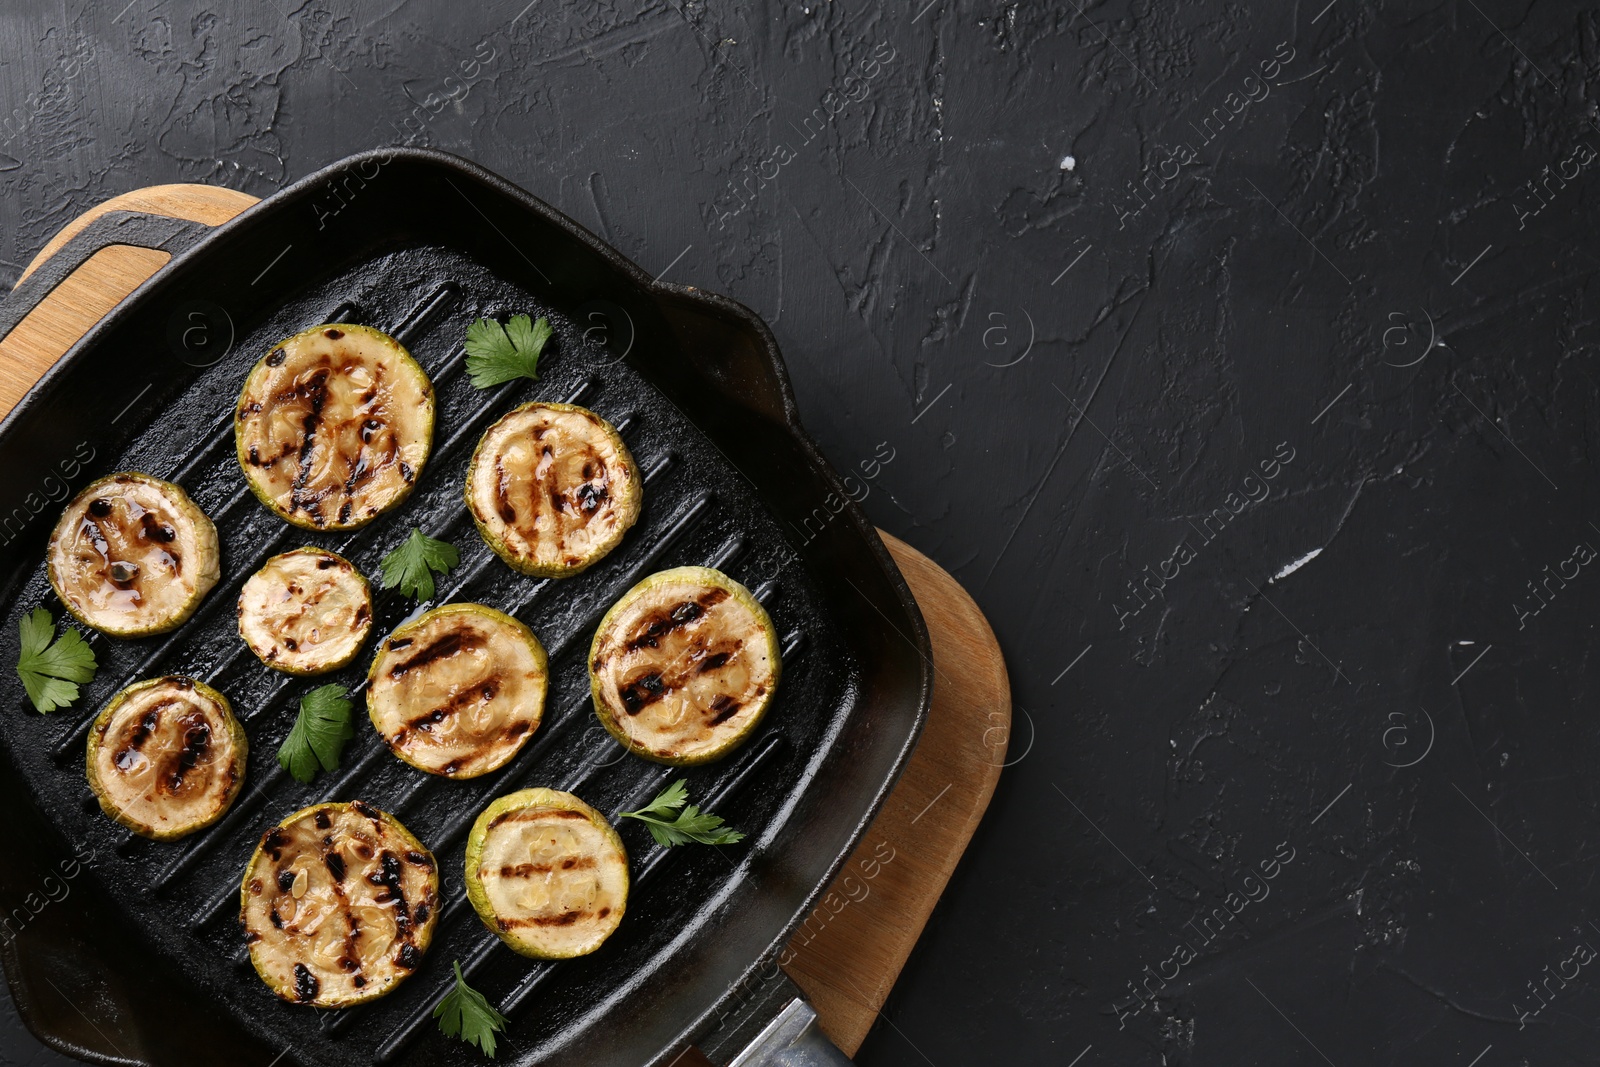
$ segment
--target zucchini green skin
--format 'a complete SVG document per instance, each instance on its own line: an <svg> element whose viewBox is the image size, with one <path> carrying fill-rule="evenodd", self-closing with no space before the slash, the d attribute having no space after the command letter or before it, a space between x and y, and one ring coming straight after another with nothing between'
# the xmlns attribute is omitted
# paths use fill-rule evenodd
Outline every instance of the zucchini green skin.
<svg viewBox="0 0 1600 1067"><path fill-rule="evenodd" d="M287 557L305 555L332 558L344 567L346 574L353 577L365 595L367 613L366 624L361 630L361 637L345 655L323 661L314 667L298 667L281 660L269 659L244 634L243 588L241 592L239 626L241 638L254 655L265 665L284 674L297 677L313 677L339 669L354 661L361 651L370 632L372 599L370 584L352 562L336 552L311 546L304 546L272 557L263 563L258 572Z"/></svg>
<svg viewBox="0 0 1600 1067"><path fill-rule="evenodd" d="M555 402L537 401L524 404L509 412L486 430L475 449L468 467L464 496L468 511L482 539L508 566L529 577L550 578L572 577L590 568L617 547L637 520L642 508L643 485L638 466L620 435L610 423L596 413L580 406ZM616 507L618 518L617 527L605 537L594 541L570 562L543 563L521 552L503 536L498 516L485 515L474 498L475 477L491 439L508 422L538 409L580 415L593 422L593 427L615 452L617 457L616 480L622 484L624 497Z"/></svg>
<svg viewBox="0 0 1600 1067"><path fill-rule="evenodd" d="M246 771L249 749L248 737L242 725L232 711L230 702L221 692L200 681L174 676L165 676L134 683L120 691L98 714L87 736L86 778L104 813L134 833L155 841L175 841L213 824L227 812L241 791ZM221 709L225 726L228 730L234 755L231 764L232 782L224 797L209 818L166 831L159 830L127 814L110 799L108 790L99 773L97 758L103 742L103 732L119 708L129 699L146 690L176 681L181 682L201 696L213 702Z"/></svg>
<svg viewBox="0 0 1600 1067"><path fill-rule="evenodd" d="M378 690L380 671L394 642L407 639L436 619L460 615L473 615L490 620L515 632L531 653L536 671L545 681L534 721L514 747L507 748L500 758L467 774L455 773L449 777L464 779L480 776L502 767L537 730L541 722L549 690L549 667L547 653L539 639L528 626L510 615L482 604L457 602L430 609L393 631L380 645L369 667L366 686L368 714L375 730L398 759L419 770L432 774L443 773L414 759L392 740L381 721L374 695Z"/></svg>
<svg viewBox="0 0 1600 1067"><path fill-rule="evenodd" d="M594 708L600 723L617 742L634 754L651 761L673 766L699 766L720 760L746 741L765 717L775 696L781 676L781 651L776 630L768 614L747 588L718 570L704 567L680 567L652 574L639 582L610 608L598 626L589 650L588 667ZM737 730L726 731L714 747L690 754L664 754L637 740L624 730L620 723L627 712L611 705L605 697L599 664L605 638L620 616L639 598L663 586L683 581L725 591L755 616L765 637L772 670L770 681L754 712L745 717Z"/></svg>
<svg viewBox="0 0 1600 1067"><path fill-rule="evenodd" d="M271 346L248 375L235 408L234 424L237 461L252 492L263 505L288 523L310 530L341 531L357 529L400 506L414 489L430 456L436 411L436 403L432 384L425 370L398 340L372 327L333 322L310 327ZM412 414L418 419L416 435L424 445L414 464L409 464L411 476L400 490L389 495L371 514L352 511L348 518L319 521L294 506L286 506L253 472L246 421L251 392L271 371L275 354L330 329L345 335L354 335L378 344L396 358L398 368L412 380L423 400Z"/></svg>
<svg viewBox="0 0 1600 1067"><path fill-rule="evenodd" d="M469 900L485 926L517 953L530 958L554 960L574 958L594 952L615 930L622 920L631 887L627 851L621 838L603 814L572 794L548 788L529 788L497 798L479 814L469 834L465 852L464 879ZM598 830L608 846L614 849L621 859L622 896L608 917L609 929L592 944L570 952L548 951L519 938L503 927L479 875L490 827L503 815L528 808L547 808L579 812Z"/></svg>
<svg viewBox="0 0 1600 1067"><path fill-rule="evenodd" d="M137 472L120 472L94 480L77 494L68 505L52 534L46 558L48 578L58 598L69 613L85 625L113 637L134 638L163 634L172 631L188 620L220 578L220 542L213 522L179 485ZM152 489L161 494L193 528L195 544L185 546L184 558L191 563L199 561L194 575L195 589L178 609L146 621L133 620L116 626L104 618L96 619L75 597L61 568L56 549L60 538L66 535L66 520L88 502L99 496L115 497L131 484Z"/></svg>
<svg viewBox="0 0 1600 1067"><path fill-rule="evenodd" d="M339 812L366 809L380 817L387 831L394 833L405 847L427 857L432 869L427 885L433 907L428 921L414 925L416 936L414 943L420 957L430 947L438 919L439 877L437 863L431 851L393 815L357 801L313 804L290 814L275 825L286 830L302 819L314 819L318 811ZM339 998L320 999L312 1006L326 1008L343 1008L381 998L398 986L408 975L401 975L387 985L376 986L368 993ZM252 945L250 956L253 967L266 986L281 999L294 1004L303 1004L290 983L277 981L268 971ZM240 884L240 919L248 913L251 898L250 885L264 851L263 844L258 844L246 866Z"/></svg>

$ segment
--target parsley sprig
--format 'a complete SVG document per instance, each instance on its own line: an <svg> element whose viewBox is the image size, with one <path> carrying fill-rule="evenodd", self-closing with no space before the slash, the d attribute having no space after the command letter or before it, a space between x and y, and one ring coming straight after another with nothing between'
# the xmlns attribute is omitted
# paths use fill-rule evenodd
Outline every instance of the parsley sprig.
<svg viewBox="0 0 1600 1067"><path fill-rule="evenodd" d="M623 816L644 822L657 843L664 847L693 842L716 845L733 844L746 837L743 833L725 825L721 817L700 810L694 805L687 803L687 779L680 779L664 790L648 805L637 811L619 813Z"/></svg>
<svg viewBox="0 0 1600 1067"><path fill-rule="evenodd" d="M343 746L354 734L352 722L352 701L346 697L344 688L337 684L327 684L311 691L301 698L298 717L289 734L278 750L278 763L301 783L310 782L320 770L333 771L338 767Z"/></svg>
<svg viewBox="0 0 1600 1067"><path fill-rule="evenodd" d="M494 320L481 317L468 326L466 337L467 367L472 385L480 390L522 377L538 380L537 365L544 346L553 333L547 318L541 317L534 323L526 313L514 316L504 325Z"/></svg>
<svg viewBox="0 0 1600 1067"><path fill-rule="evenodd" d="M465 982L458 961L453 963L455 975L455 985L434 1010L433 1017L439 1020L439 1028L446 1036L457 1037L468 1044L477 1044L486 1055L493 1058L496 1047L495 1033L504 1029L507 1021L484 997Z"/></svg>
<svg viewBox="0 0 1600 1067"><path fill-rule="evenodd" d="M435 590L435 574L443 576L459 563L459 552L451 543L429 537L414 527L411 535L401 545L384 557L380 563L383 588L399 587L403 595L416 597L420 601L427 601L433 597Z"/></svg>
<svg viewBox="0 0 1600 1067"><path fill-rule="evenodd" d="M66 626L57 639L52 615L40 606L21 618L19 625L21 647L16 671L34 708L41 713L47 713L72 704L79 696L79 684L89 682L97 671L97 662L93 651L78 631Z"/></svg>

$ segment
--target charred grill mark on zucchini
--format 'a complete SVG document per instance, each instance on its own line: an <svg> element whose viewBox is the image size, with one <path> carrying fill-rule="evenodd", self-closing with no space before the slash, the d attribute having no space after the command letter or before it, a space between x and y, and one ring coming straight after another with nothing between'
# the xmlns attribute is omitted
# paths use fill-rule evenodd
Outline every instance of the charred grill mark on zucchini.
<svg viewBox="0 0 1600 1067"><path fill-rule="evenodd" d="M130 637L167 632L185 621L215 584L220 574L219 543L214 525L179 486L137 473L123 473L94 481L70 502L55 526L47 551L47 569L51 584L67 609L83 623L114 636Z"/></svg>
<svg viewBox="0 0 1600 1067"><path fill-rule="evenodd" d="M181 723L183 730L183 746L173 760L175 768L164 775L164 782L169 783L167 790L175 796L181 793L185 775L195 767L210 746L211 734L209 725L201 715L191 714L184 717Z"/></svg>
<svg viewBox="0 0 1600 1067"><path fill-rule="evenodd" d="M304 510L312 515L313 522L321 526L324 520L319 512L313 514L305 495L305 485L312 473L312 462L318 426L321 420L322 409L327 399L327 369L321 369L314 373L310 381L304 384L297 383L289 395L278 397L280 401L306 401L310 409L303 419L301 443L297 453L298 465L290 494L290 511Z"/></svg>
<svg viewBox="0 0 1600 1067"><path fill-rule="evenodd" d="M408 721L395 732L396 740L401 742L408 731L417 730L431 733L433 728L473 705L485 704L494 698L497 689L498 673L482 684L466 687L448 697L444 703ZM525 720L518 720L508 725L506 735L514 738L529 729L530 724Z"/></svg>
<svg viewBox="0 0 1600 1067"><path fill-rule="evenodd" d="M295 998L302 1003L308 1003L315 1000L320 990L320 983L302 963L295 963L294 968L295 986Z"/></svg>
<svg viewBox="0 0 1600 1067"><path fill-rule="evenodd" d="M266 833L244 876L241 891L242 916L253 964L271 989L285 1000L323 1007L341 1007L383 996L419 965L431 939L437 916L438 882L432 857L396 820L361 803L318 805L296 813ZM400 860L400 856L426 857L424 864Z"/></svg>
<svg viewBox="0 0 1600 1067"><path fill-rule="evenodd" d="M454 777L473 777L499 767L517 751L540 723L548 682L545 652L533 634L519 621L480 604L448 604L427 612L399 629L384 645L368 671L367 705L374 726L399 758L427 772Z"/></svg>
<svg viewBox="0 0 1600 1067"><path fill-rule="evenodd" d="M465 652L476 651L482 647L483 641L480 635L455 630L445 634L417 653L390 668L388 675L391 679L399 679L411 671L425 668L434 663ZM396 646L391 643L390 649Z"/></svg>
<svg viewBox="0 0 1600 1067"><path fill-rule="evenodd" d="M720 651L704 657L695 668L696 673L707 673L718 669L725 665L731 656L731 652L725 651Z"/></svg>
<svg viewBox="0 0 1600 1067"><path fill-rule="evenodd" d="M574 819L581 820L588 817L581 811L561 808L537 808L533 809L511 809L496 815L488 824L488 828L492 829L508 822L534 822L549 819Z"/></svg>
<svg viewBox="0 0 1600 1067"><path fill-rule="evenodd" d="M117 751L113 758L118 770L128 770L132 765L134 756L141 751L145 743L158 724L162 712L169 707L177 706L175 700L162 700L142 715L137 725L127 739L124 747Z"/></svg>
<svg viewBox="0 0 1600 1067"><path fill-rule="evenodd" d="M557 864L551 863L525 863L503 866L499 869L499 876L503 878L519 877L526 878L538 874L547 874L557 870L590 870L597 866L596 859L586 856L566 859Z"/></svg>
<svg viewBox="0 0 1600 1067"><path fill-rule="evenodd" d="M249 745L224 696L213 689L186 678L165 677L134 684L121 692L100 712L89 732L86 765L87 778L104 812L136 833L158 840L173 840L210 824L227 811L241 787Z"/></svg>
<svg viewBox="0 0 1600 1067"><path fill-rule="evenodd" d="M333 330L318 326L286 340L250 372L237 406L235 424L238 456L248 482L261 501L289 522L312 529L350 529L399 503L409 492L429 454L434 418L434 396L426 374L396 340L366 326Z"/></svg>
<svg viewBox="0 0 1600 1067"><path fill-rule="evenodd" d="M531 926L536 927L569 926L588 916L589 912L574 910L563 912L554 916L537 916L522 918L503 918L496 920L502 930L508 930Z"/></svg>
<svg viewBox="0 0 1600 1067"><path fill-rule="evenodd" d="M509 493L510 478L506 471L502 460L497 456L494 461L494 484L496 512L502 521L508 525L516 522L517 512L510 500Z"/></svg>
<svg viewBox="0 0 1600 1067"><path fill-rule="evenodd" d="M741 704L725 694L720 694L716 698L709 709L715 713L709 720L709 725L715 726L720 724L735 715L740 708Z"/></svg>
<svg viewBox="0 0 1600 1067"><path fill-rule="evenodd" d="M704 615L705 610L721 602L727 595L724 591L717 589L706 592L695 600L682 600L670 607L659 608L649 613L636 625L633 635L626 640L625 647L633 652L643 648L658 648L662 638L688 625Z"/></svg>
<svg viewBox="0 0 1600 1067"><path fill-rule="evenodd" d="M343 884L345 871L343 859L329 837L324 839L325 851L322 858L332 880L331 887L333 893L340 903L347 927L342 952L335 964L343 971L351 975L352 987L359 990L365 987L366 980L359 952L361 925Z"/></svg>
<svg viewBox="0 0 1600 1067"><path fill-rule="evenodd" d="M623 702L625 712L631 716L636 715L650 704L661 698L669 690L660 672L649 670L621 687L619 691Z"/></svg>
<svg viewBox="0 0 1600 1067"><path fill-rule="evenodd" d="M487 544L513 568L533 576L562 577L581 572L614 548L639 516L642 492L636 465L616 430L596 413L573 405L535 402L515 409L487 430L475 453L467 477L466 498L475 523Z"/></svg>

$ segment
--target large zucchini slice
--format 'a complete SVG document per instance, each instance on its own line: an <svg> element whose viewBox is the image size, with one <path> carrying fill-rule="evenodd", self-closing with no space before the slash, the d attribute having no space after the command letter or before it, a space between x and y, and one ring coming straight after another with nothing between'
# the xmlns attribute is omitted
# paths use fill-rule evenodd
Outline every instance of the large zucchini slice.
<svg viewBox="0 0 1600 1067"><path fill-rule="evenodd" d="M439 908L439 881L435 857L395 818L360 801L316 804L294 813L264 834L246 869L241 886L241 913L253 966L270 989L285 1001L327 1008L345 1007L382 997L417 969L432 938Z"/></svg>
<svg viewBox="0 0 1600 1067"><path fill-rule="evenodd" d="M345 530L360 527L401 502L413 488L430 452L435 408L433 389L425 372L398 341L375 329L347 324L328 324L307 329L274 346L256 365L246 380L234 415L237 456L252 491L269 508L290 523L310 529Z"/></svg>
<svg viewBox="0 0 1600 1067"><path fill-rule="evenodd" d="M312 547L304 547L272 557L243 584L238 603L238 628L243 641L266 665L292 675L316 675L342 667L355 658L372 625L372 600L368 582L348 560L332 552Z"/></svg>
<svg viewBox="0 0 1600 1067"><path fill-rule="evenodd" d="M484 540L513 568L532 577L565 577L582 572L613 549L639 517L643 489L638 469L619 434L608 422L590 410L569 404L534 402L514 409L489 428L477 447L469 468L466 490L467 505Z"/></svg>
<svg viewBox="0 0 1600 1067"><path fill-rule="evenodd" d="M543 959L564 959L592 953L616 930L624 914L629 888L628 858L622 840L602 814L572 794L544 788L529 788L496 799L477 817L466 844L465 871L468 897L484 924L521 955Z"/></svg>
<svg viewBox="0 0 1600 1067"><path fill-rule="evenodd" d="M84 624L116 637L135 637L168 632L187 620L221 575L219 544L214 524L178 485L132 471L101 478L89 484L71 501L55 527L46 552L49 581L66 608Z"/></svg>
<svg viewBox="0 0 1600 1067"><path fill-rule="evenodd" d="M603 726L624 746L648 759L676 766L713 762L735 748L754 730L771 703L780 673L780 652L774 627L766 612L745 587L717 570L700 567L683 567L652 574L633 587L605 614L590 649L590 675L596 712Z"/></svg>
<svg viewBox="0 0 1600 1067"><path fill-rule="evenodd" d="M88 782L106 814L141 836L162 841L178 839L216 821L228 810L243 784L249 743L225 696L208 685L185 677L169 676L134 683L117 694L98 715L88 734L86 767Z"/></svg>
<svg viewBox="0 0 1600 1067"><path fill-rule="evenodd" d="M367 704L372 723L397 757L423 771L456 778L471 778L499 768L519 750L540 724L548 685L547 653L529 627L504 613L480 604L452 603L432 609L394 631L376 655L368 673Z"/></svg>

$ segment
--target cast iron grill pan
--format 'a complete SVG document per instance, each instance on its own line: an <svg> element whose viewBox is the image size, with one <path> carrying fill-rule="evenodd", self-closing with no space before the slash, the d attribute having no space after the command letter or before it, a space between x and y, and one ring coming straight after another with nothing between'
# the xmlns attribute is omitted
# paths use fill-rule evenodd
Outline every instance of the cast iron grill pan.
<svg viewBox="0 0 1600 1067"><path fill-rule="evenodd" d="M90 637L102 667L73 709L40 717L7 671L3 750L53 830L17 847L58 848L59 837L96 852L90 869L127 932L192 976L194 989L172 989L174 1019L199 995L270 1047L306 1064L480 1062L477 1050L439 1036L430 1014L451 981L451 960L512 1019L500 1062L661 1063L727 1006L730 987L781 944L886 793L923 720L929 687L925 632L897 571L799 430L774 346L757 319L728 302L650 284L634 266L545 206L471 166L433 152L401 151L355 158L276 196L197 244L91 333L0 428L0 503L13 517L32 511L44 472L74 491L99 474L131 468L180 482L219 526L223 578L190 621L171 634L133 641ZM340 551L369 576L414 526L455 543L463 556L429 603L478 600L529 623L550 653L551 683L543 724L507 767L469 782L428 776L397 761L367 723L359 688L377 640L421 609L393 591L375 591L373 638L353 665L320 679L294 679L263 667L238 639L233 611L241 583L270 555L307 543ZM249 494L233 454L232 406L249 367L278 339L325 320L367 324L396 335L431 374L439 404L433 451L415 491L400 509L355 532L317 534L284 524ZM312 802L360 798L395 814L437 854L443 899L435 940L418 972L387 998L353 1009L318 1011L278 1001L250 969L238 917L238 879L260 833L287 814ZM758 733L729 759L684 772L627 756L595 722L584 660L600 614L645 573L686 563L719 567L751 588L773 616L784 651L780 696ZM464 897L462 857L470 822L492 797L535 784L573 791L611 816L641 805L676 776L688 776L692 795L751 835L738 847L659 849L642 826L623 820L634 883L623 927L596 955L546 964L516 956L483 927ZM618 549L581 577L526 579L503 565L479 538L461 499L466 465L481 433L504 412L531 398L583 403L616 424L646 477L643 515ZM135 837L100 814L82 775L86 732L95 712L126 683L167 673L191 674L228 694L252 741L242 795L218 824L173 844ZM357 730L338 769L302 786L276 765L302 693L330 680L356 693ZM480 392L467 382L462 337L473 318L545 314L555 329L539 377ZM41 603L65 621L43 572L43 541L61 506L55 500L22 528L7 527L3 656L14 663L18 617ZM210 329L231 321L233 347L208 368L169 337L199 307ZM62 458L94 454L69 480ZM339 212L329 215L327 189L343 188Z"/></svg>

